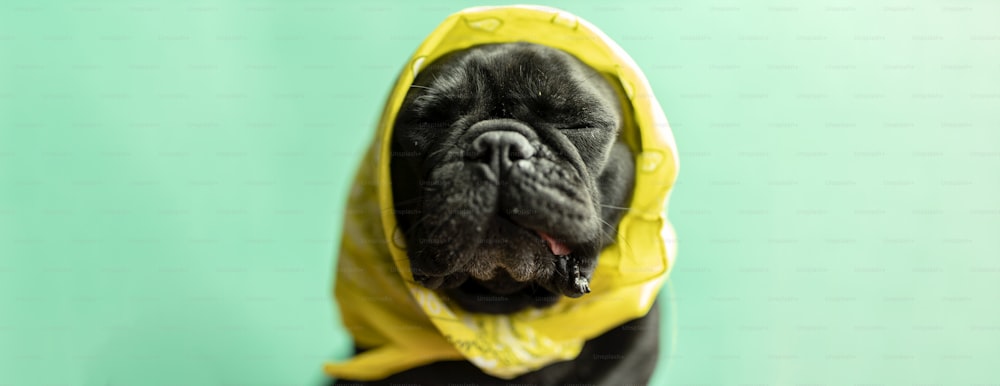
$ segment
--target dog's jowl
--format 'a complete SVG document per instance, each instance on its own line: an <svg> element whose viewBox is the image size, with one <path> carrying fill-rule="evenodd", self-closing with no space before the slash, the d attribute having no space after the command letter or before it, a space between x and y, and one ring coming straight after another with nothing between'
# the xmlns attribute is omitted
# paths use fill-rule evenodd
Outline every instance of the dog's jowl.
<svg viewBox="0 0 1000 386"><path fill-rule="evenodd" d="M343 321L355 341L356 355L348 361L327 364L325 370L341 384L459 384L646 384L654 371L659 351L659 310L655 298L674 260L673 231L665 217L666 199L677 173L676 153L669 127L642 73L619 47L588 23L562 11L540 7L480 7L454 14L427 38L405 68L387 102L376 138L356 176L344 225L335 290Z"/></svg>

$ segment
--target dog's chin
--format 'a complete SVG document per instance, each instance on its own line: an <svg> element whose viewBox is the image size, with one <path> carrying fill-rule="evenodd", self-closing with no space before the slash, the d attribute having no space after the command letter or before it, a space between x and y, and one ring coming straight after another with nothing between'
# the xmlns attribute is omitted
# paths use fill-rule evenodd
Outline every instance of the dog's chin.
<svg viewBox="0 0 1000 386"><path fill-rule="evenodd" d="M485 280L470 278L456 287L443 290L444 294L459 306L464 309L475 312L494 314L510 314L528 308L544 308L555 304L563 296L538 283L534 282L520 282L515 280L504 270L498 270L491 279Z"/></svg>
<svg viewBox="0 0 1000 386"><path fill-rule="evenodd" d="M457 243L448 246L438 244L431 248L417 248L427 253L432 253L435 257L417 253L411 256L411 266L414 270L414 278L425 287L439 291L467 311L485 313L511 313L531 307L544 308L553 305L563 296L578 297L584 294L574 281L574 276L588 278L593 271L600 240L572 242L549 235L549 231L530 229L510 218L497 217L480 224L460 227L456 229L484 229L490 237L459 247ZM461 256L461 259L452 259L444 270L432 273L422 269L421 261L444 260L439 256ZM455 234L454 238L460 240L476 240L475 236Z"/></svg>

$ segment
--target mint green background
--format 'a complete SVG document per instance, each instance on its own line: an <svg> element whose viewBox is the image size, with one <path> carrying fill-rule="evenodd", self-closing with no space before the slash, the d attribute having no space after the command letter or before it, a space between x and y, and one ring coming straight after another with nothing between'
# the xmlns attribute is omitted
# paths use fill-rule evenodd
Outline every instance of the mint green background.
<svg viewBox="0 0 1000 386"><path fill-rule="evenodd" d="M0 2L0 385L317 385L323 360L346 356L349 346L328 293L347 186L394 77L416 45L447 15L475 2L48 2L22 0ZM661 2L550 2L586 18L617 40L645 71L674 128L683 165L669 213L680 235L680 257L672 275L676 345L665 353L655 383L714 385L975 385L1000 382L1000 92L1000 4L988 1L896 2L843 1Z"/></svg>

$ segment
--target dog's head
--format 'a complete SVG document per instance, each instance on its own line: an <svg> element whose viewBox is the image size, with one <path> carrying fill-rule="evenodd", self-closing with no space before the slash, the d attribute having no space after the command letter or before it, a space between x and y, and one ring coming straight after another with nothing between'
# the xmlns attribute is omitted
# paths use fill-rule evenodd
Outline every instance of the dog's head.
<svg viewBox="0 0 1000 386"><path fill-rule="evenodd" d="M613 241L616 227L630 198L634 171L632 154L619 139L623 118L617 92L603 76L564 51L528 43L482 45L455 52L435 60L417 76L400 109L393 129L391 171L396 217L406 239L413 277L427 288L441 290L462 307L475 312L508 313L530 306L542 307L556 303L560 296L578 297L587 291L586 281L594 271L599 251Z"/></svg>

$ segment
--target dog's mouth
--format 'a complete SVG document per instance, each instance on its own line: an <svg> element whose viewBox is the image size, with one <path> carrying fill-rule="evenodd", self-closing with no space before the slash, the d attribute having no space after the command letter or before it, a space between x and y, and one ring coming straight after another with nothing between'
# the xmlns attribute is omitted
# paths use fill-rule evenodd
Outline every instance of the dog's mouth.
<svg viewBox="0 0 1000 386"><path fill-rule="evenodd" d="M553 255L558 256L564 256L568 255L573 251L570 247L548 234L544 232L535 230L535 232L545 241Z"/></svg>
<svg viewBox="0 0 1000 386"><path fill-rule="evenodd" d="M587 250L586 246L558 236L557 231L539 229L502 214L498 214L482 225L493 236L481 239L477 245L471 246L462 253L472 257L467 262L441 274L415 275L415 279L427 288L448 291L457 294L456 290L468 295L489 293L503 297L517 296L526 301L541 297L544 302L555 294L577 297L589 292L589 282L587 277L591 271L574 253L580 248Z"/></svg>
<svg viewBox="0 0 1000 386"><path fill-rule="evenodd" d="M502 222L511 226L523 229L529 232L536 234L545 244L550 252L555 256L565 256L571 254L574 249L567 244L566 240L554 236L547 231L530 226L510 216L504 214L500 214L496 216L497 221Z"/></svg>
<svg viewBox="0 0 1000 386"><path fill-rule="evenodd" d="M555 232L522 222L517 217L498 213L487 225L492 237L484 237L478 247L473 248L479 257L466 266L464 270L471 278L486 282L490 281L505 280L524 285L534 282L547 280L556 273L560 261L573 253L574 249L571 242L554 234ZM506 274L500 276L496 275L502 271Z"/></svg>

